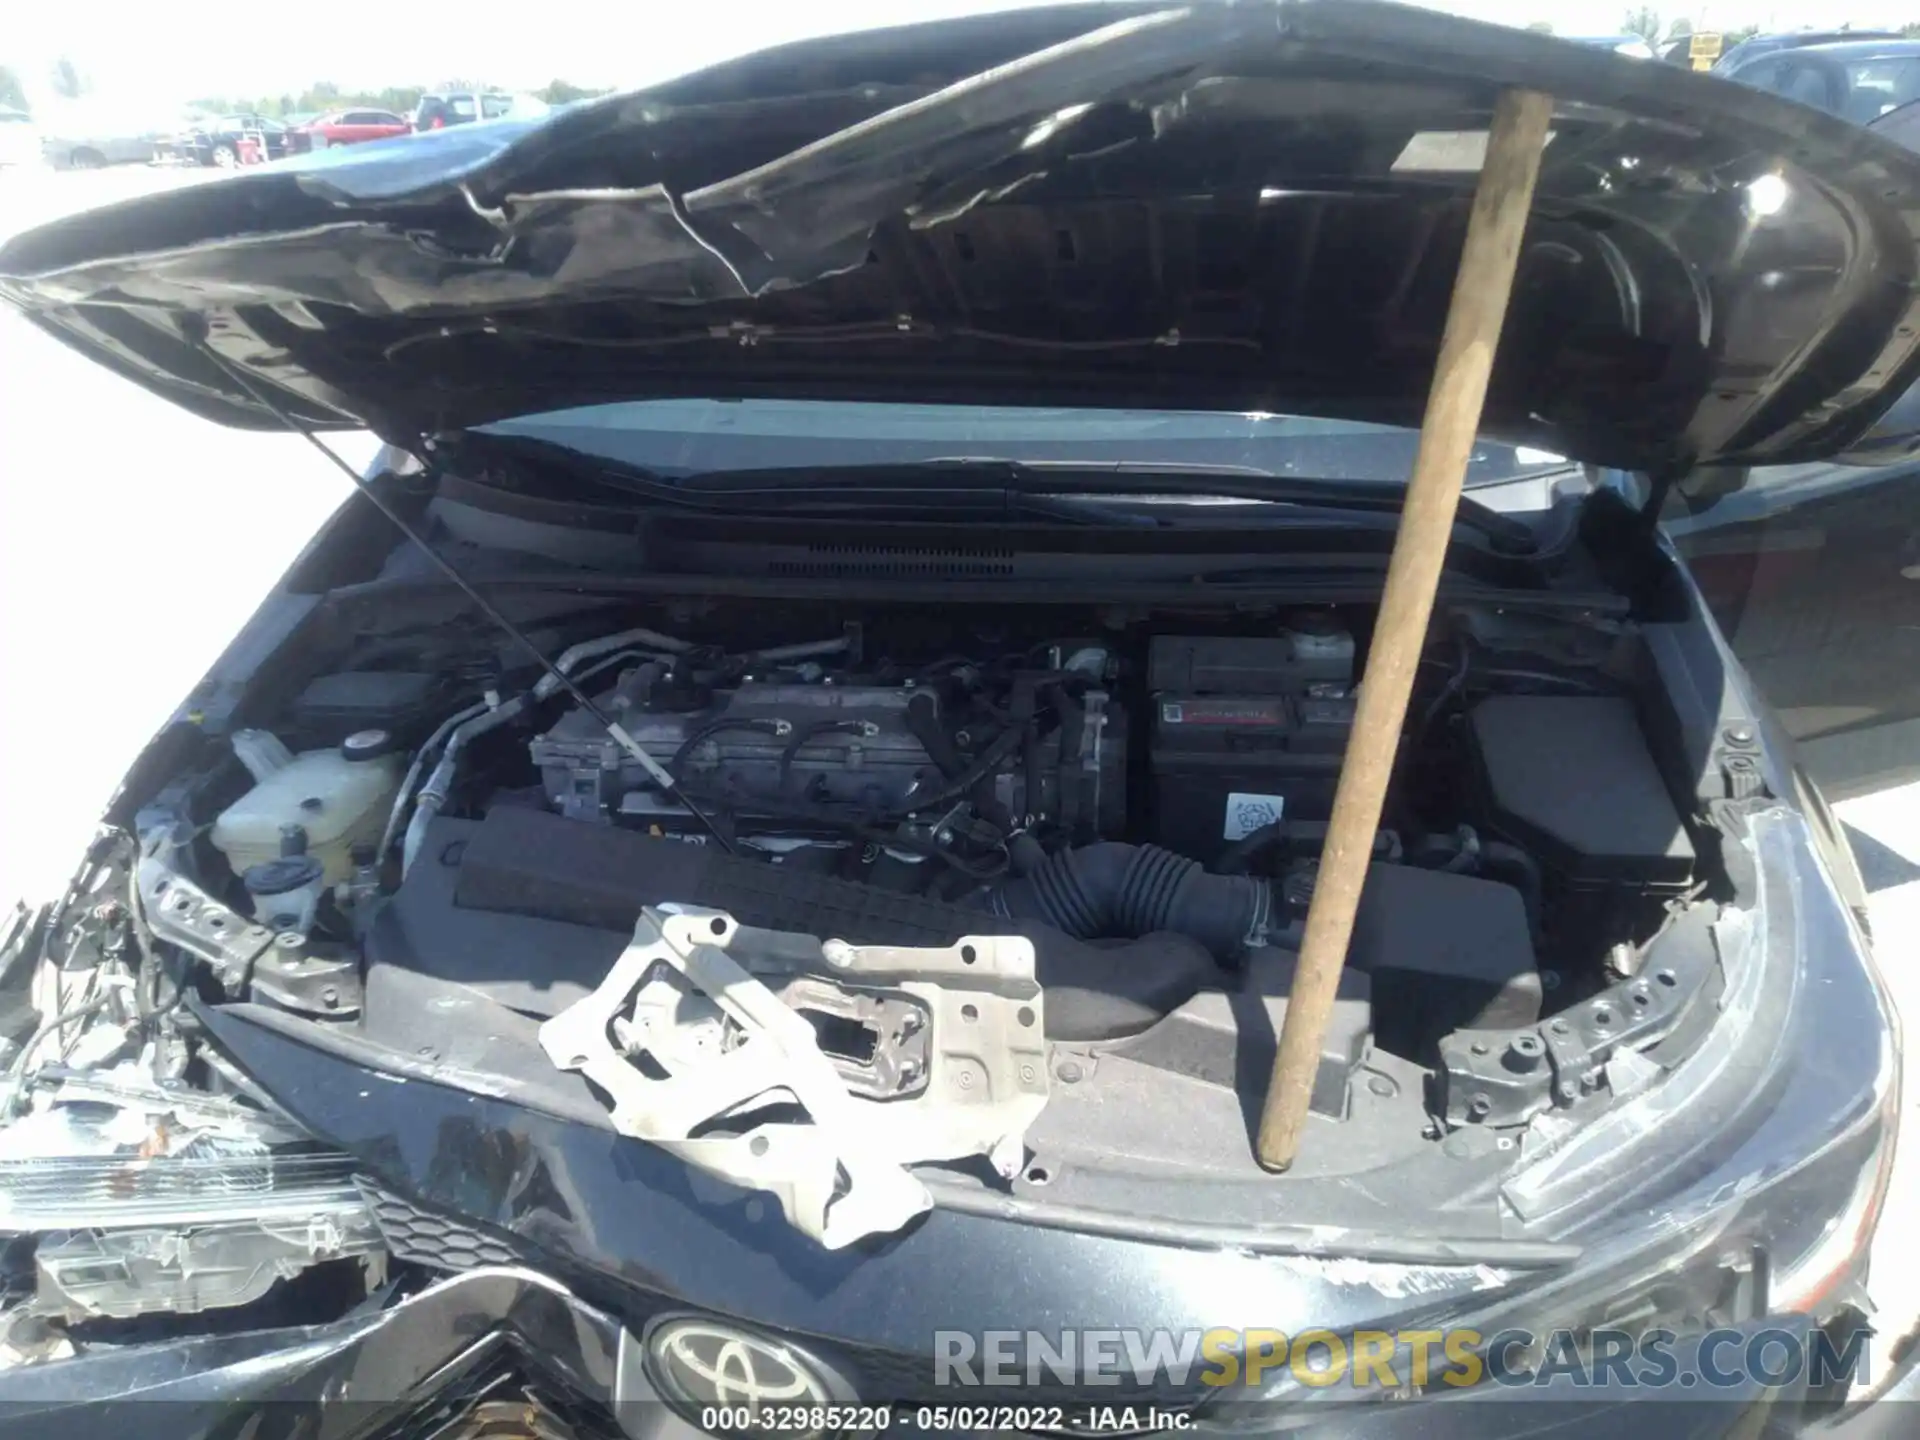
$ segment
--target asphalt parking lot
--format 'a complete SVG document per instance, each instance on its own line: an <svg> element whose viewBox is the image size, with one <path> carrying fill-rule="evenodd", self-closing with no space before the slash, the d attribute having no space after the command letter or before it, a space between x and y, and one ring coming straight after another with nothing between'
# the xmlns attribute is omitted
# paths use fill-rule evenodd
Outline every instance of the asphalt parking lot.
<svg viewBox="0 0 1920 1440"><path fill-rule="evenodd" d="M10 312L0 313L0 471L6 481L0 531L0 662L7 677L0 743L0 900L48 894L66 878L117 778L324 518L349 492L345 481L296 437L235 434L192 418L67 352ZM1857 773L1886 741L1869 737L1828 750L1819 763L1850 769L1858 795L1838 806L1869 874L1880 963L1907 1015L1920 1014L1920 879L1920 783L1872 789ZM1920 1119L1910 1054L1904 1105L1906 1139L1875 1256L1876 1291L1887 1331L1903 1333L1920 1318L1920 1241L1904 1219L1920 1213ZM0 235L71 212L168 186L200 183L214 173L129 167L80 173L0 173ZM357 465L371 455L372 440L359 435L334 442ZM1908 752L1884 771L1911 773L1919 757Z"/></svg>

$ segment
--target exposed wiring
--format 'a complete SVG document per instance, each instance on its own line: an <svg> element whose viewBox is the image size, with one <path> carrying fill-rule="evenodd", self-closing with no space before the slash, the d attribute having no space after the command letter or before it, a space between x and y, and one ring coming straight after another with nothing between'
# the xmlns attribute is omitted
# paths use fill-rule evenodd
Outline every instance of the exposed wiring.
<svg viewBox="0 0 1920 1440"><path fill-rule="evenodd" d="M631 661L644 661L651 660L665 662L674 657L658 653L638 650L623 650L598 659L577 672L575 678L583 683L608 670Z"/></svg>
<svg viewBox="0 0 1920 1440"><path fill-rule="evenodd" d="M937 792L915 798L914 807L919 810L966 797L979 782L994 772L1003 760L1022 744L1026 735L1026 726L1009 726L977 755L965 771L949 780Z"/></svg>
<svg viewBox="0 0 1920 1440"><path fill-rule="evenodd" d="M376 853L382 859L389 854L400 832L402 819L415 793L428 758L439 749L459 726L485 713L488 708L486 702L481 701L464 708L447 717L417 750L397 792Z"/></svg>
<svg viewBox="0 0 1920 1440"><path fill-rule="evenodd" d="M1457 638L1457 666L1441 690L1423 713L1415 733L1417 739L1423 741L1440 715L1451 701L1464 692L1471 667L1472 654L1470 644L1464 635Z"/></svg>
<svg viewBox="0 0 1920 1440"><path fill-rule="evenodd" d="M777 787L783 794L800 749L822 735L840 733L862 735L869 733L871 726L869 721L834 719L813 722L796 727L793 735L783 748L779 761Z"/></svg>
<svg viewBox="0 0 1920 1440"><path fill-rule="evenodd" d="M723 714L696 727L678 747L667 768L678 783L687 760L699 746L716 734L729 730L749 730L778 736L782 721L761 717L737 717Z"/></svg>
<svg viewBox="0 0 1920 1440"><path fill-rule="evenodd" d="M1480 672L1488 679L1518 681L1555 686L1585 695L1602 695L1614 693L1614 687L1599 685L1576 676L1559 674L1553 672L1507 667L1489 667Z"/></svg>
<svg viewBox="0 0 1920 1440"><path fill-rule="evenodd" d="M74 1023L92 1017L115 999L117 992L134 985L132 977L121 975L100 978L99 983L107 988L80 1003L58 1013L43 1022L8 1064L4 1077L0 1079L0 1119L14 1116L33 1055L50 1038Z"/></svg>
<svg viewBox="0 0 1920 1440"><path fill-rule="evenodd" d="M139 859L138 854L128 865L127 883L128 930L137 954L134 994L136 1009L143 1022L151 1022L173 1009L179 1002L182 991L177 987L171 1001L163 1002L158 994L163 977L159 958L151 938L138 883Z"/></svg>

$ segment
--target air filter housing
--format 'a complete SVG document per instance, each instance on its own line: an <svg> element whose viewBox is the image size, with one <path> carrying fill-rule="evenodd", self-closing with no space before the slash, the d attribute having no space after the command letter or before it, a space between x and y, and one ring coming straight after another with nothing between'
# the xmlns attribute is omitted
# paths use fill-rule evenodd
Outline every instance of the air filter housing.
<svg viewBox="0 0 1920 1440"><path fill-rule="evenodd" d="M1679 889L1693 877L1695 850L1628 700L1619 697L1507 695L1486 698L1471 711L1471 737L1482 793L1482 810L1489 828L1533 854L1551 875L1573 888Z"/></svg>

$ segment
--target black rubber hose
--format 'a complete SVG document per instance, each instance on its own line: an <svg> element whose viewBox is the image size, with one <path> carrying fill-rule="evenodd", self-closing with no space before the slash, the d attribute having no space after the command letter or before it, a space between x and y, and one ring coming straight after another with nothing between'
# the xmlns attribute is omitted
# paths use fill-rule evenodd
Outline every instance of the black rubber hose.
<svg viewBox="0 0 1920 1440"><path fill-rule="evenodd" d="M1037 839L1027 832L1011 835L1007 845L1010 872L1016 876L1026 876L1047 862L1048 854Z"/></svg>
<svg viewBox="0 0 1920 1440"><path fill-rule="evenodd" d="M1225 848L1216 859L1212 867L1215 873L1226 876L1245 875L1251 867L1254 860L1270 847L1286 845L1290 839L1288 822L1282 819L1256 828Z"/></svg>
<svg viewBox="0 0 1920 1440"><path fill-rule="evenodd" d="M1157 846L1104 842L1057 853L1028 875L1004 881L988 892L984 902L993 912L1010 918L1038 920L1080 939L1129 939L1162 932L1181 933L1201 942L1218 960L1233 961L1266 924L1271 906L1270 885L1250 877L1210 875L1197 862Z"/></svg>
<svg viewBox="0 0 1920 1440"><path fill-rule="evenodd" d="M922 692L909 701L904 718L905 726L920 744L949 785L968 774L968 764L939 718L937 704L932 695ZM994 796L989 773L974 780L972 799L977 812L1004 835L1016 829L1011 812ZM930 805L939 801L930 799L915 803Z"/></svg>
<svg viewBox="0 0 1920 1440"><path fill-rule="evenodd" d="M822 735L838 733L861 734L865 728L865 722L845 719L833 719L813 722L796 726L791 737L782 750L778 765L778 789L784 793L788 779L801 749Z"/></svg>
<svg viewBox="0 0 1920 1440"><path fill-rule="evenodd" d="M1014 726L1004 731L987 746L960 775L950 780L938 791L930 795L914 797L910 811L900 813L896 818L905 818L908 813L929 809L934 806L967 797L982 780L990 777L1020 743L1024 735L1023 727Z"/></svg>
<svg viewBox="0 0 1920 1440"><path fill-rule="evenodd" d="M695 728L680 745L666 768L678 780L682 778L683 767L698 746L720 732L731 729L750 730L771 734L776 732L777 721L764 718L745 718L722 715Z"/></svg>
<svg viewBox="0 0 1920 1440"><path fill-rule="evenodd" d="M1097 819L1080 815L1082 775L1079 757L1085 729L1085 709L1065 684L1048 687L1047 693L1058 719L1057 764L1058 785L1057 810L1053 817L1069 841L1082 838L1092 839L1090 832Z"/></svg>
<svg viewBox="0 0 1920 1440"><path fill-rule="evenodd" d="M907 705L904 720L905 727L920 744L943 777L951 782L965 772L967 764L939 719L937 703L932 695L923 692L914 696Z"/></svg>

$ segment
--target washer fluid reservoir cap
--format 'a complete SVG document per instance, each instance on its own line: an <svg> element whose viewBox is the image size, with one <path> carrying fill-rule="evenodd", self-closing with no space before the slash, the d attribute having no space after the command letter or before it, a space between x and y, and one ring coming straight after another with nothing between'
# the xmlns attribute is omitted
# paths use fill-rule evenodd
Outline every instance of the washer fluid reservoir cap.
<svg viewBox="0 0 1920 1440"><path fill-rule="evenodd" d="M259 897L283 895L318 885L322 879L323 867L319 860L308 854L284 856L249 867L242 876L242 881L249 894Z"/></svg>
<svg viewBox="0 0 1920 1440"><path fill-rule="evenodd" d="M371 760L392 753L395 747L392 733L382 729L367 729L350 734L341 744L342 758L352 762Z"/></svg>

